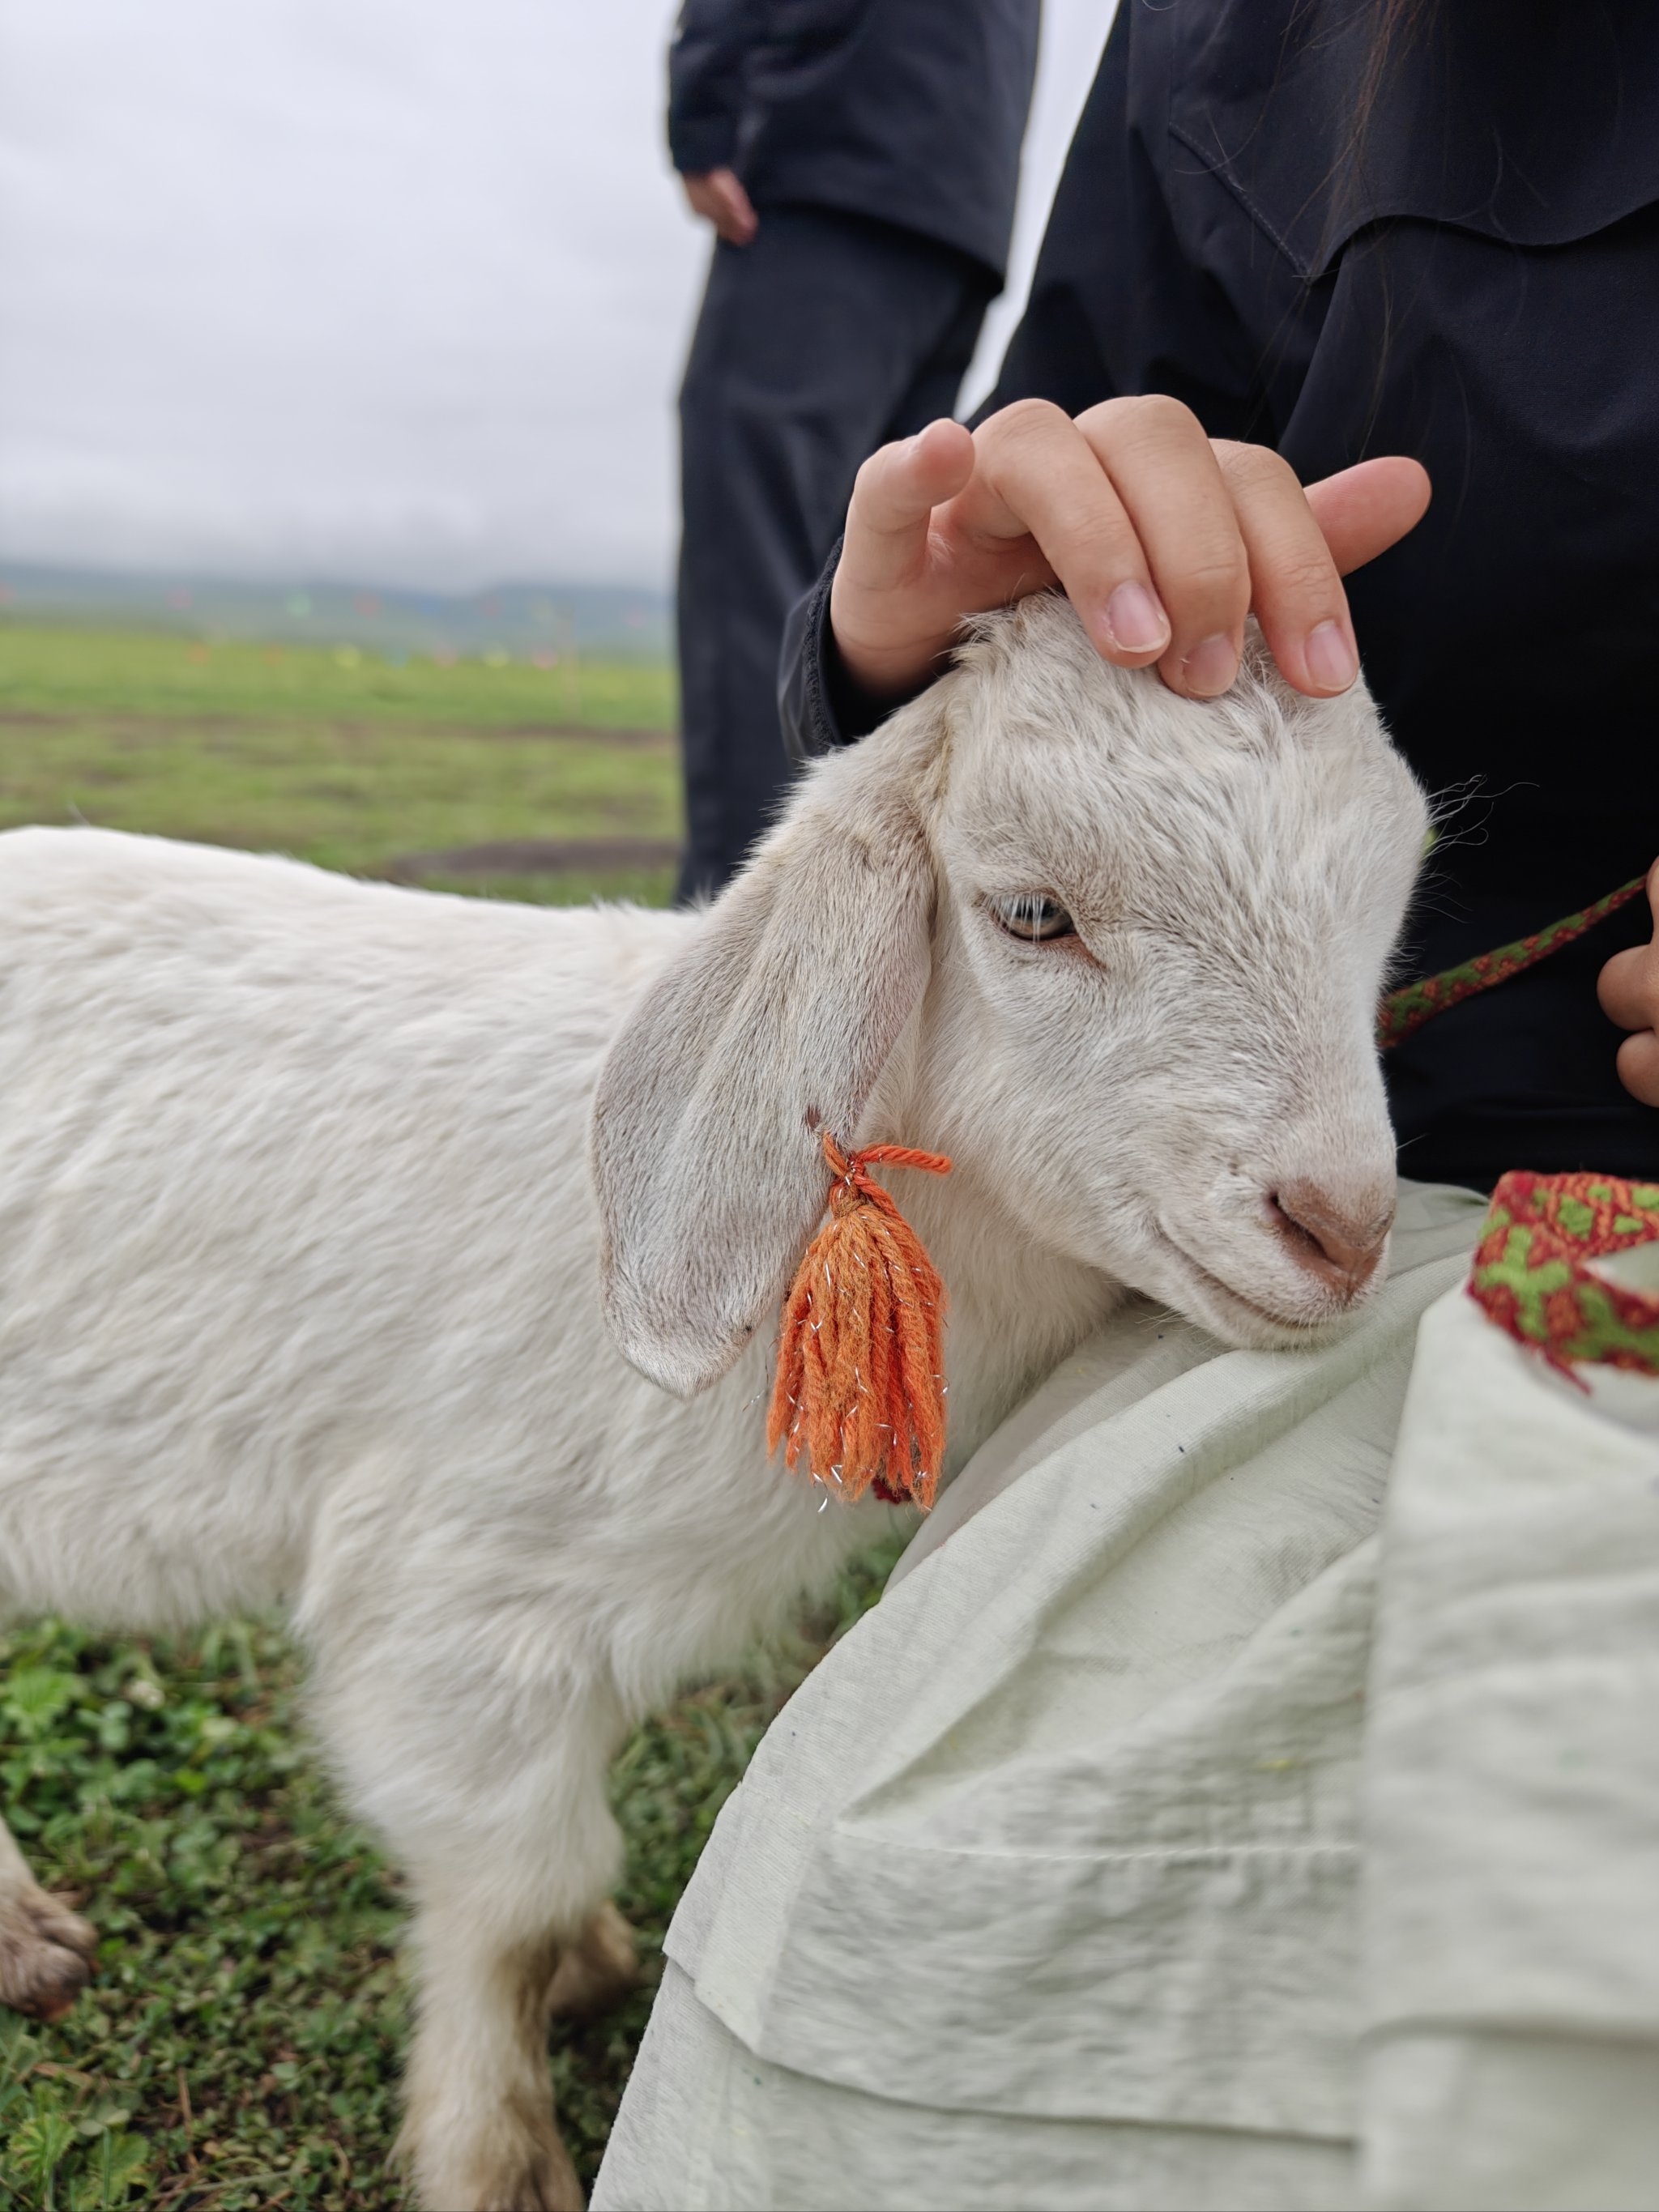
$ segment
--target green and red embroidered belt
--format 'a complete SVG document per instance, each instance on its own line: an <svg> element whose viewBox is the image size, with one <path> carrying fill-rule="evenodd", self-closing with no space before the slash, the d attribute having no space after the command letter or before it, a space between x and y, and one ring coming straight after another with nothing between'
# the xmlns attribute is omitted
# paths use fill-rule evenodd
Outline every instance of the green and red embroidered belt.
<svg viewBox="0 0 1659 2212"><path fill-rule="evenodd" d="M1594 1268L1594 1261L1659 1238L1659 1186L1589 1173L1544 1176L1515 1170L1499 1179L1472 1264L1468 1292L1493 1322L1565 1375L1577 1364L1600 1364L1659 1374L1659 1297L1616 1284Z"/></svg>

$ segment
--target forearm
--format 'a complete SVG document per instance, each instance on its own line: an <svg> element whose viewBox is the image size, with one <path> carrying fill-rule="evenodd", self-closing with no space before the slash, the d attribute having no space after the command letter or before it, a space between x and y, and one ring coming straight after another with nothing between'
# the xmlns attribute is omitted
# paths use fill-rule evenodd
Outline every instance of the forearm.
<svg viewBox="0 0 1659 2212"><path fill-rule="evenodd" d="M669 52L667 132L672 161L681 175L697 176L731 165L743 108L750 58L763 27L768 0L684 0Z"/></svg>

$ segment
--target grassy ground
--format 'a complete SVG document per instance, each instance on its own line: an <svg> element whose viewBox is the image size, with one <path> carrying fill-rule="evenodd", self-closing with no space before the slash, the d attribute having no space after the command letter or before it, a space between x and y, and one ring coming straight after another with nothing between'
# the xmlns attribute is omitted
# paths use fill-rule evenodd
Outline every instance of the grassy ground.
<svg viewBox="0 0 1659 2212"><path fill-rule="evenodd" d="M0 713L73 708L92 714L155 718L194 713L309 720L341 716L448 721L478 729L518 724L669 731L674 713L673 672L665 665L641 662L597 664L568 657L547 666L499 656L441 663L424 658L391 661L344 646L335 649L194 641L170 635L99 631L0 622Z"/></svg>
<svg viewBox="0 0 1659 2212"><path fill-rule="evenodd" d="M303 1733L300 1659L272 1624L230 1623L189 1646L104 1642L48 1622L0 1639L0 1802L41 1880L82 1901L102 1936L98 1981L66 2022L46 2029L0 2013L0 2205L63 2212L123 2205L222 2212L280 2205L334 2212L390 2212L402 2199L386 2168L407 2016L394 1947L401 1918L396 1873L341 1815ZM672 682L661 668L374 662L362 656L0 625L0 823L84 820L295 854L324 865L380 874L414 854L502 840L676 836ZM771 1716L816 1656L876 1594L890 1559L854 1571L795 1643L757 1656L739 1680L707 1687L635 1734L617 1765L613 1789L630 1851L621 1904L642 1935L647 1986L606 2022L555 2034L550 2064L572 2151L591 2179L648 2008L661 1933L711 1824ZM450 887L559 900L605 893L663 897L668 871L454 881Z"/></svg>
<svg viewBox="0 0 1659 2212"><path fill-rule="evenodd" d="M232 2212L279 2204L330 2212L392 2212L404 2199L385 2160L398 2126L397 2084L409 2019L395 1946L401 1920L397 1880L364 1834L343 1819L302 1730L298 1656L269 1623L233 1624L187 1647L98 1641L48 1622L0 1641L0 1784L8 1819L41 1881L83 1901L101 1935L98 1981L64 2021L48 2029L0 2012L0 2203L64 2212L125 2205ZM641 1935L645 1983L614 2014L581 2030L555 2027L550 2062L562 2125L582 2178L591 2183L649 2006L665 1927L718 1811L770 1719L820 1653L872 1601L892 1562L889 1553L855 1568L796 1638L760 1654L738 1680L702 1689L635 1733L613 1771L613 1798L629 1848L619 1904Z"/></svg>
<svg viewBox="0 0 1659 2212"><path fill-rule="evenodd" d="M376 661L362 655L0 624L0 824L77 821L290 854L353 872L382 874L407 855L514 839L676 839L680 827L671 672L649 665L558 666ZM589 872L515 881L512 894L560 901L594 895L665 897L672 872L666 861L654 871Z"/></svg>

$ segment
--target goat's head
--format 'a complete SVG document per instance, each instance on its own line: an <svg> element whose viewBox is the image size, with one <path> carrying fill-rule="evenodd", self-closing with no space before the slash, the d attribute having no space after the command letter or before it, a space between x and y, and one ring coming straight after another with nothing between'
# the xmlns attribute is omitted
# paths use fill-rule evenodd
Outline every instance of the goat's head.
<svg viewBox="0 0 1659 2212"><path fill-rule="evenodd" d="M1046 595L982 623L951 673L864 744L821 765L694 942L646 994L606 1062L595 1108L594 1165L605 1226L606 1310L622 1349L649 1376L684 1393L713 1381L774 1313L825 1197L820 1130L947 1150L969 1187L991 1188L1035 1242L1166 1301L1234 1345L1285 1345L1341 1322L1376 1286L1392 1212L1395 1154L1371 1034L1378 996L1425 841L1425 804L1363 691L1316 703L1288 690L1258 644L1225 698L1198 705L1099 661L1065 601Z"/></svg>

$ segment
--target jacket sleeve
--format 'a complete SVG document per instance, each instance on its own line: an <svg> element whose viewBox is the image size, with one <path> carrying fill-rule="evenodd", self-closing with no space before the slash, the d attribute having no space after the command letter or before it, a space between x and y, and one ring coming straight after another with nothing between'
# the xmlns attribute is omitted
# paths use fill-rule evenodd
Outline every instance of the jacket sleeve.
<svg viewBox="0 0 1659 2212"><path fill-rule="evenodd" d="M769 0L684 0L669 52L668 143L674 167L681 173L695 175L732 164L742 111L750 58L765 27Z"/></svg>

